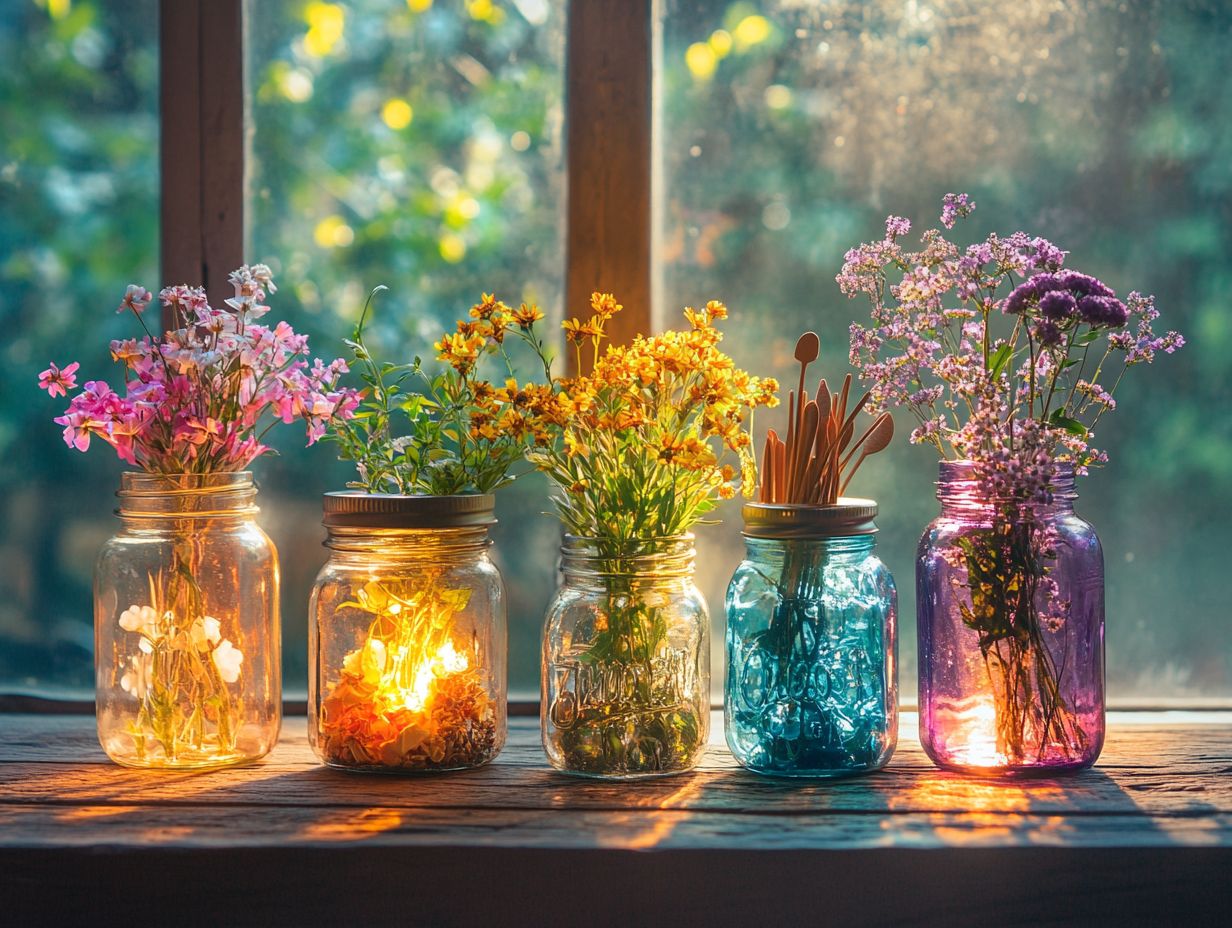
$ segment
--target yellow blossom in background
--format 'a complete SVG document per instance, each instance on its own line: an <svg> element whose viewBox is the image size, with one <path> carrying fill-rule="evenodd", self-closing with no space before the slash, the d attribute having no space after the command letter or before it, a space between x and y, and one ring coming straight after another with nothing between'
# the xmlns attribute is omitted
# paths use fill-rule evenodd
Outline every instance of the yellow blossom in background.
<svg viewBox="0 0 1232 928"><path fill-rule="evenodd" d="M469 14L473 19L495 25L501 23L505 17L504 11L491 0L466 0L466 7Z"/></svg>
<svg viewBox="0 0 1232 928"><path fill-rule="evenodd" d="M410 10L415 13L421 13L426 11L431 8L433 4L433 0L407 0L407 5Z"/></svg>
<svg viewBox="0 0 1232 928"><path fill-rule="evenodd" d="M690 45L685 52L685 63L693 77L699 81L707 81L712 77L717 67L719 58L715 51L708 43L698 42Z"/></svg>
<svg viewBox="0 0 1232 928"><path fill-rule="evenodd" d="M403 98L391 98L383 105L381 113L382 119L388 127L394 130L402 130L411 124L414 114L412 106Z"/></svg>
<svg viewBox="0 0 1232 928"><path fill-rule="evenodd" d="M317 245L323 248L345 247L351 245L354 239L354 231L340 215L329 215L319 221L314 229L313 237Z"/></svg>
<svg viewBox="0 0 1232 928"><path fill-rule="evenodd" d="M46 9L50 17L54 20L61 20L68 16L72 8L72 0L36 0L37 4Z"/></svg>
<svg viewBox="0 0 1232 928"><path fill-rule="evenodd" d="M457 263L463 260L467 251L466 243L462 237L454 233L445 233L439 240L438 247L440 256L449 263Z"/></svg>
<svg viewBox="0 0 1232 928"><path fill-rule="evenodd" d="M310 2L305 8L304 17L309 27L304 38L304 46L306 53L313 57L324 57L332 53L344 34L345 22L345 11L341 5L321 2Z"/></svg>
<svg viewBox="0 0 1232 928"><path fill-rule="evenodd" d="M770 22L766 17L759 15L750 15L742 19L735 28L733 32L734 43L738 51L744 51L767 40L772 35L772 27Z"/></svg>

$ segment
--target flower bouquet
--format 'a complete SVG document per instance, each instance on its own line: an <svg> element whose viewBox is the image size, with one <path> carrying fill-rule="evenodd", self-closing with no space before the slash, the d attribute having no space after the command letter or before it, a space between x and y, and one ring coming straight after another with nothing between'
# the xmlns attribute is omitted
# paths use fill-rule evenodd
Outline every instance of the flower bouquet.
<svg viewBox="0 0 1232 928"><path fill-rule="evenodd" d="M943 513L921 540L918 564L921 728L924 745L936 762L956 768L1013 771L1075 769L1094 763L1103 738L1103 569L1098 537L1073 511L1073 478L1107 459L1094 443L1096 425L1116 404L1114 394L1125 371L1183 346L1179 333L1154 334L1154 299L1133 291L1123 301L1099 279L1064 267L1066 252L1044 239L1018 232L1003 238L994 234L962 250L936 229L924 232L920 251L906 251L899 241L911 228L906 219L890 216L883 239L848 251L838 282L847 296L865 295L872 300L872 324L851 326L851 359L870 385L872 409L903 405L917 421L910 441L934 446L942 458L939 490ZM949 194L943 205L942 222L948 229L975 208L966 194Z"/></svg>
<svg viewBox="0 0 1232 928"><path fill-rule="evenodd" d="M351 769L402 772L460 769L481 765L496 755L505 739L505 618L501 577L487 556L495 491L513 480L529 446L548 437L535 420L552 393L547 384L492 383L479 374L484 360L498 357L511 376L516 368L508 343L520 342L548 375L549 361L534 326L544 317L535 306L513 308L486 294L461 323L436 344L440 369L430 373L419 360L403 365L376 361L364 339L367 305L349 343L365 389L356 417L335 423L328 436L359 471L348 492L328 494L324 503L331 553L313 592L311 735L313 746L327 764Z"/></svg>
<svg viewBox="0 0 1232 928"><path fill-rule="evenodd" d="M310 445L322 436L330 423L350 417L357 398L335 384L346 363L308 362L308 342L283 321L272 327L258 322L270 309L263 302L275 289L268 267L254 264L231 273L235 295L221 308L210 307L203 289L181 286L163 288L158 299L173 321L170 330L156 336L142 315L154 297L141 286L129 286L118 311L132 313L145 335L111 342L111 355L125 372L122 392L101 381L88 381L56 422L63 426L65 443L83 453L97 437L138 470L123 476L120 513L125 528L103 550L96 574L96 653L99 730L104 749L118 762L140 766L208 766L252 759L267 751L277 733L281 699L278 681L277 567L273 547L253 521L255 492L247 466L269 450L262 440L274 423L305 422ZM53 366L40 375L40 385L55 397L76 388L77 363Z"/></svg>
<svg viewBox="0 0 1232 928"><path fill-rule="evenodd" d="M606 323L621 307L610 294L595 293L588 321L566 321L566 335L580 357L583 344L591 344L593 369L589 375L557 380L555 396L537 420L551 436L549 444L533 446L529 458L556 483L555 506L568 534L563 548L563 584L548 610L543 651L543 738L550 761L559 769L578 774L625 777L672 773L690 768L699 757L706 740L709 704L709 623L704 603L693 584L692 527L736 491L737 469L723 458L730 453L740 466L740 484L750 493L757 479L745 418L755 407L774 405L777 383L749 376L717 348L722 334L714 323L727 315L725 306L713 301L700 311L685 309L691 329L635 339L628 347L609 346L600 354Z"/></svg>

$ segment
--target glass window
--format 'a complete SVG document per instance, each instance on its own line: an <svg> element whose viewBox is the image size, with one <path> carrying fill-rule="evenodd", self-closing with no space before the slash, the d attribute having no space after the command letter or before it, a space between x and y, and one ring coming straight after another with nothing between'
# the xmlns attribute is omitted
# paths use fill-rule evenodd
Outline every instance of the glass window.
<svg viewBox="0 0 1232 928"><path fill-rule="evenodd" d="M868 305L842 298L834 281L846 247L880 236L888 211L910 217L918 230L935 226L943 194L967 190L979 204L968 233L1025 229L1071 249L1070 262L1119 287L1156 293L1167 322L1191 338L1188 348L1124 383L1120 410L1099 431L1112 465L1083 482L1079 507L1103 537L1107 565L1109 682L1113 700L1232 695L1232 638L1228 634L1223 560L1232 542L1232 420L1227 413L1232 336L1225 299L1232 279L1232 225L1228 220L1232 174L1232 10L1220 3L1014 0L992 4L960 0L854 0L847 2L669 0L664 4L661 147L665 176L658 244L667 310L721 296L732 308L728 342L738 361L760 372L791 379L793 339L807 327L822 334L824 370L832 381L846 371L847 326ZM908 695L915 682L913 546L935 511L933 454L901 442L862 470L856 489L881 501L879 550L898 579L902 616L902 680ZM739 509L732 505L721 528L704 530L705 591L716 614L739 547Z"/></svg>
<svg viewBox="0 0 1232 928"><path fill-rule="evenodd" d="M121 465L101 448L87 456L67 449L52 418L64 409L64 399L50 400L35 387L38 373L54 362L80 361L79 381L112 374L108 340L131 333L131 322L113 312L130 281L156 286L158 258L158 69L156 0L110 3L97 0L0 0L0 241L0 313L6 336L0 347L0 643L0 686L7 690L89 690L93 680L91 582L94 557L115 523L110 514Z"/></svg>
<svg viewBox="0 0 1232 928"><path fill-rule="evenodd" d="M249 175L249 256L272 265L280 286L274 307L311 336L314 354L341 354L370 288L385 283L370 333L376 349L388 357L433 359L431 344L487 290L510 303L537 302L548 315L548 331L559 325L563 274L563 162L561 130L564 58L564 7L544 0L443 2L368 0L340 3L280 0L249 6L249 88L253 134ZM311 581L323 560L320 493L343 487L351 474L326 445L304 451L299 434L282 436L283 457L261 462L263 521L279 547L283 563L286 687L302 691L306 684L306 614ZM544 483L534 476L500 492L495 549L509 593L511 687L516 695L533 697L538 689L538 642L543 612L552 588L560 529L548 515Z"/></svg>

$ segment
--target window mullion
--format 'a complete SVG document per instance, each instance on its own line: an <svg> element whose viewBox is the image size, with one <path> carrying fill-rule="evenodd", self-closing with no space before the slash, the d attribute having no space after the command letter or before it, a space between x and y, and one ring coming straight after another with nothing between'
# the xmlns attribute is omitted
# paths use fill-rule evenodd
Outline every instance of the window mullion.
<svg viewBox="0 0 1232 928"><path fill-rule="evenodd" d="M244 261L244 163L246 146L244 84L244 0L160 0L160 76L161 259L163 283L202 283L215 303L227 298L226 274Z"/></svg>
<svg viewBox="0 0 1232 928"><path fill-rule="evenodd" d="M616 344L629 341L635 333L650 331L652 324L652 73L655 0L575 0L570 4L567 41L566 123L568 164L566 315L582 315L593 289L613 292L626 308L610 322L609 333Z"/></svg>

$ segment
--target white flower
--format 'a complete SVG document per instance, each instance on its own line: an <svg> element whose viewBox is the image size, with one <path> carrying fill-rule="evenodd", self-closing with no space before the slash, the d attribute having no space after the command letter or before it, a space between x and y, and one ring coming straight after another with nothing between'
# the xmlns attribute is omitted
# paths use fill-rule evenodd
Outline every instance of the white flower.
<svg viewBox="0 0 1232 928"><path fill-rule="evenodd" d="M195 621L191 629L191 637L194 647L200 651L206 651L221 640L221 624L219 619L211 616L205 616Z"/></svg>
<svg viewBox="0 0 1232 928"><path fill-rule="evenodd" d="M123 675L120 682L122 689L139 699L144 699L149 688L150 678L151 662L149 658L143 655L133 655L130 659L130 666Z"/></svg>
<svg viewBox="0 0 1232 928"><path fill-rule="evenodd" d="M158 612L150 606L141 606L133 605L124 611L119 618L119 624L125 631L137 632L153 640L157 640L161 635Z"/></svg>
<svg viewBox="0 0 1232 928"><path fill-rule="evenodd" d="M243 653L235 647L229 639L223 639L214 650L211 657L223 681L227 683L234 683L240 678L240 667L243 660Z"/></svg>

